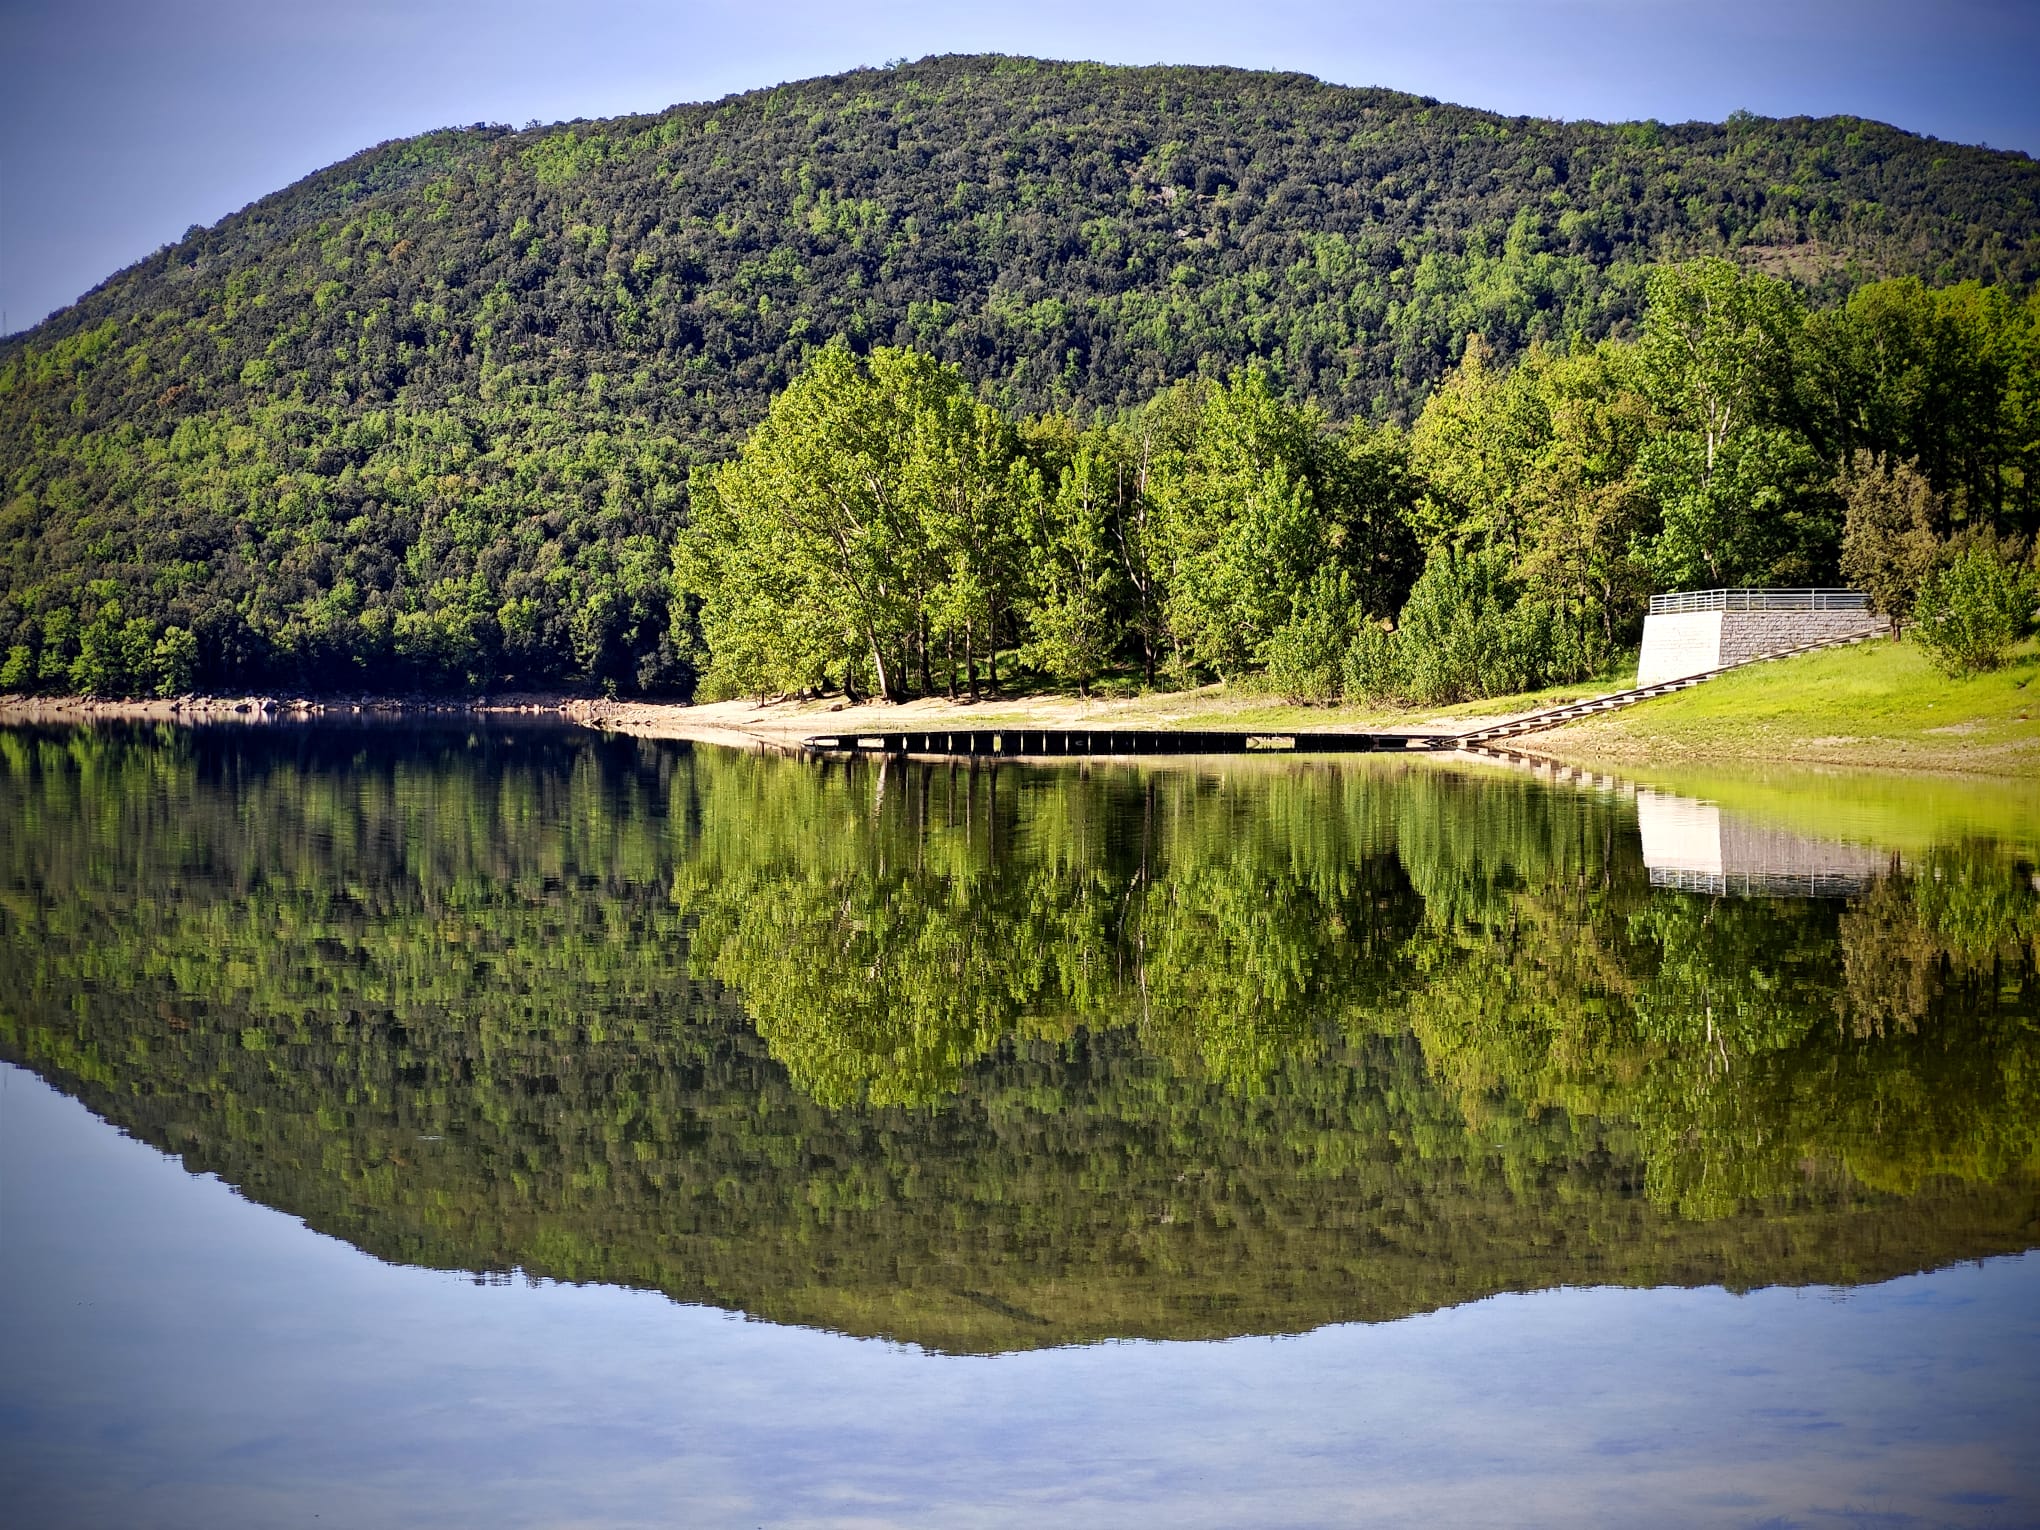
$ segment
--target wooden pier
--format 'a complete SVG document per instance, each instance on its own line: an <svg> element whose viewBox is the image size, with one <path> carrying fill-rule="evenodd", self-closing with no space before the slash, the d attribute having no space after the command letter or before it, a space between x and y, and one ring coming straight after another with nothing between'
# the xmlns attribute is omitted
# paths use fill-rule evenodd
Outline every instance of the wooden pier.
<svg viewBox="0 0 2040 1530"><path fill-rule="evenodd" d="M898 730L813 736L802 743L812 753L1015 759L1082 757L1150 757L1162 755L1227 755L1269 753L1323 754L1456 748L1459 740L1449 735L1397 733L1063 728L1003 728Z"/></svg>

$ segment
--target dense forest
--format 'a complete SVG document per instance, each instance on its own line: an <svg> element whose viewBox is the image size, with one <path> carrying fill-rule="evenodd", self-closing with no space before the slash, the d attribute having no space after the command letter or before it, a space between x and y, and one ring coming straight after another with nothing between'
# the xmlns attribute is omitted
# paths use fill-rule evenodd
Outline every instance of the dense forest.
<svg viewBox="0 0 2040 1530"><path fill-rule="evenodd" d="M1634 566L1567 573L1515 618L1516 647L1576 667L1614 644L1637 578L1831 577L1840 555L1840 481L1860 449L1918 465L1947 519L2031 530L2031 286L2039 273L2040 169L2027 157L1941 143L1856 119L1605 125L1512 118L1293 75L946 57L785 86L643 117L517 130L483 125L380 146L181 239L0 350L0 651L5 687L130 692L250 684L350 689L565 683L686 694L713 654L672 566L696 469L727 461L821 348L920 353L1019 429L1043 414L1071 423L1026 442L1048 506L1091 432L1157 407L1183 420L1258 377L1283 408L1371 434L1311 456L1344 493L1411 511L1363 558L1339 544L1316 601L1271 614L1260 592L1202 601L1202 622L1249 620L1244 633L1165 631L1166 601L1119 627L1106 661L1181 676L1267 666L1322 691L1324 644L1305 640L1347 576L1366 618L1396 616L1432 552L1468 553L1454 587L1506 628L1539 549L1488 546L1496 507L1450 473L1424 474L1425 405L1442 383L1467 396L1523 358L1549 394L1566 511L1645 533L1619 542ZM1060 679L1100 662L1083 613L1085 570L1065 548L1045 576L988 596L959 579L892 655L830 655L827 682L887 690L879 663L992 669L1005 649ZM1759 300L1736 334L1793 343L1747 377L1762 418L1716 410L1715 350L1697 359L1702 392L1659 372L1612 392L1584 379L1599 341L1642 336L1656 269L1724 256ZM1635 479L1650 495L1607 492L1593 435L1669 433ZM1709 519L1742 496L1754 507L1744 540L1717 551ZM1973 418L1987 440L1939 443L1936 422ZM1424 690L1377 653L1359 677ZM1571 400L1647 398L1649 421ZM1053 541L1068 513L1026 531ZM729 683L760 678L742 655Z"/></svg>
<svg viewBox="0 0 2040 1530"><path fill-rule="evenodd" d="M459 1269L631 1283L768 1317L961 1349L1295 1330L1565 1283L1852 1282L2028 1246L2040 1176L2040 900L2021 854L1977 841L1930 850L1852 899L1738 901L1651 888L1627 807L1509 775L1382 763L1233 762L1224 772L835 767L553 730L9 730L0 744L0 1057L29 1066L144 1140L382 1258Z"/></svg>
<svg viewBox="0 0 2040 1530"><path fill-rule="evenodd" d="M1495 367L1477 336L1407 430L1352 421L1334 430L1320 409L1281 397L1262 367L1179 383L1143 407L1090 422L1059 412L1014 419L975 397L962 371L916 351L879 347L863 362L833 342L777 397L734 461L697 473L676 569L708 650L705 696L865 689L886 698L998 685L1001 649L1065 686L1132 669L1148 683L1255 675L1295 699L1449 702L1593 676L1635 639L1653 588L1858 584L1954 673L1995 666L2032 623L2036 583L2025 562L2040 511L2040 305L1973 283L1936 291L1908 278L1865 285L1835 310L1813 311L1787 282L1711 258L1653 269L1637 338L1559 349L1534 343L1510 371Z"/></svg>

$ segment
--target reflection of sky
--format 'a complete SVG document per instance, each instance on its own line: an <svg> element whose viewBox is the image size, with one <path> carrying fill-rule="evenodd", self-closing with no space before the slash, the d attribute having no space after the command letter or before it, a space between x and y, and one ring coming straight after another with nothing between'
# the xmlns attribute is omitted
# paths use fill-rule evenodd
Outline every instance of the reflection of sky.
<svg viewBox="0 0 2040 1530"><path fill-rule="evenodd" d="M1504 1297L1392 1324L1223 1343L1121 1344L992 1358L954 1358L758 1323L613 1288L477 1286L464 1276L387 1267L125 1139L21 1070L0 1066L0 1477L17 1524L159 1526L392 1525L1130 1525L2028 1523L2040 1509L2040 1255L2029 1254L1844 1293L1584 1290Z"/></svg>

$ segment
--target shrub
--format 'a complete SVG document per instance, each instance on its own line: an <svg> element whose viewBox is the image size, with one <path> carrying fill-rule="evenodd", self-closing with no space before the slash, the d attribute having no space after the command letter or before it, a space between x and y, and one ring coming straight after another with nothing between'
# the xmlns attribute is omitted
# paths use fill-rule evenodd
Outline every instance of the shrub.
<svg viewBox="0 0 2040 1530"><path fill-rule="evenodd" d="M1932 662L1952 677L1995 669L2002 664L2010 648L2029 630L2034 617L2035 593L2031 577L2018 567L2012 550L1986 537L1973 541L1944 566L1929 573L1923 581L1914 613L1916 636Z"/></svg>
<svg viewBox="0 0 2040 1530"><path fill-rule="evenodd" d="M1342 660L1342 686L1346 696L1374 703L1401 701L1407 696L1408 680L1402 660L1402 649L1397 637L1369 619L1361 623L1353 632Z"/></svg>
<svg viewBox="0 0 2040 1530"><path fill-rule="evenodd" d="M1503 563L1497 556L1446 550L1432 554L1404 606L1395 641L1401 650L1405 698L1422 705L1452 703L1483 693L1483 661L1499 641L1502 611L1511 593L1503 586Z"/></svg>
<svg viewBox="0 0 2040 1530"><path fill-rule="evenodd" d="M156 694L162 697L176 696L190 689L198 663L198 645L195 636L188 630L174 625L167 628L154 646L152 660Z"/></svg>
<svg viewBox="0 0 2040 1530"><path fill-rule="evenodd" d="M1320 571L1293 604L1291 617L1264 643L1261 654L1269 686L1291 702L1327 704L1339 698L1343 663L1355 604L1350 579L1344 572Z"/></svg>

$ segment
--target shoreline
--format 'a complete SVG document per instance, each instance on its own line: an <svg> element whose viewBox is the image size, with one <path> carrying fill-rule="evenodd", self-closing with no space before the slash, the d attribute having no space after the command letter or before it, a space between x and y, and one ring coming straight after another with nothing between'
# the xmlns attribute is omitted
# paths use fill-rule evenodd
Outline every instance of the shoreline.
<svg viewBox="0 0 2040 1530"><path fill-rule="evenodd" d="M71 696L0 695L0 725L86 726L105 723L256 726L308 722L443 717L547 719L623 736L792 752L813 734L930 728L1097 728L1166 732L1184 729L1335 733L1388 731L1446 739L1553 705L1550 695L1514 709L1417 712L1289 705L1274 697L1209 688L1109 699L1054 695L959 701L936 697L901 703L847 702L840 697L694 704L534 691L471 697L370 695L321 696L255 693L127 700ZM1736 729L1698 745L1674 738L1609 736L1591 719L1498 742L1502 750L1577 769L1622 770L1769 766L1993 779L2023 779L2036 756L2023 748L1995 758L1956 739L1923 748L1918 740L1808 739L1806 748L1779 751L1775 737L1759 747L1737 748Z"/></svg>
<svg viewBox="0 0 2040 1530"><path fill-rule="evenodd" d="M1124 701L1054 695L958 701L935 697L900 703L846 702L840 698L690 703L597 697L555 692L520 692L478 697L386 696L322 697L265 693L127 700L74 696L0 695L0 726L25 723L72 724L144 721L253 724L354 717L553 715L575 724L647 738L694 740L743 738L763 744L795 743L816 734L943 727L1092 727L1161 732L1201 726L1245 731L1402 732L1445 737L1539 709L1548 703L1473 718L1289 706L1274 698L1229 696L1210 686L1203 691L1154 693Z"/></svg>

